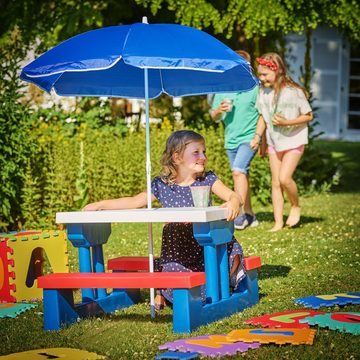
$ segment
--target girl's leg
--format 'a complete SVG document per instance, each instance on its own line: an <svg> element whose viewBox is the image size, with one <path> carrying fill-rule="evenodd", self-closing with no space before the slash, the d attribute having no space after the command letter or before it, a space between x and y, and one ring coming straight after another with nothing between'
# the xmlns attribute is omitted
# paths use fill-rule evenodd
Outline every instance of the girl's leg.
<svg viewBox="0 0 360 360"><path fill-rule="evenodd" d="M249 184L247 175L238 171L233 171L234 190L241 198L244 202L244 211L252 213L251 205L252 204L246 201L249 201Z"/></svg>
<svg viewBox="0 0 360 360"><path fill-rule="evenodd" d="M155 306L155 310L158 311L163 309L165 304L165 300L160 291L158 289L156 292L155 300L154 298Z"/></svg>
<svg viewBox="0 0 360 360"><path fill-rule="evenodd" d="M283 156L280 172L279 178L281 186L286 192L291 205L289 216L286 222L286 225L291 226L295 226L300 220L300 209L297 188L296 184L292 177L301 158L302 154L297 152L286 152Z"/></svg>
<svg viewBox="0 0 360 360"><path fill-rule="evenodd" d="M283 153L269 153L269 157L271 173L272 177L272 200L274 216L275 224L273 228L269 231L277 231L283 228L283 209L284 203L283 190L281 186L280 179L280 170L282 166L282 159Z"/></svg>
<svg viewBox="0 0 360 360"><path fill-rule="evenodd" d="M240 195L240 196L244 202L244 212L253 215L253 210L252 210L250 194L249 174L250 164L256 153L251 147L249 143L242 143L237 147L236 153L232 150L228 150L228 154L232 170L233 177L234 183L234 189L236 193Z"/></svg>
<svg viewBox="0 0 360 360"><path fill-rule="evenodd" d="M227 249L229 260L230 271L229 272L230 282L230 286L235 290L239 284L246 275L244 269L244 258L243 251L241 245L237 242L235 238L228 244Z"/></svg>
<svg viewBox="0 0 360 360"><path fill-rule="evenodd" d="M234 274L238 267L240 263L240 258L239 254L236 254L234 257L230 272L230 276Z"/></svg>

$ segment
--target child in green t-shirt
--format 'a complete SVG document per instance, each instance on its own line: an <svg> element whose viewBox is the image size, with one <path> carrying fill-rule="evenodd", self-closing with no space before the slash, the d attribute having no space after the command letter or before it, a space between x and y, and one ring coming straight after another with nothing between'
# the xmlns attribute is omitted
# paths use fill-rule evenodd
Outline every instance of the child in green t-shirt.
<svg viewBox="0 0 360 360"><path fill-rule="evenodd" d="M258 222L252 209L251 202L249 179L249 171L251 162L257 151L250 147L250 142L256 135L256 126L259 116L256 106L256 102L258 93L258 85L251 90L246 92L216 94L214 97L210 114L213 120L223 122L225 129L225 142L224 146L228 154L234 182L234 189L244 200L244 212L235 219L235 229L244 229L249 226L257 226ZM251 61L249 54L243 51L238 51L239 55L243 56L247 61Z"/></svg>

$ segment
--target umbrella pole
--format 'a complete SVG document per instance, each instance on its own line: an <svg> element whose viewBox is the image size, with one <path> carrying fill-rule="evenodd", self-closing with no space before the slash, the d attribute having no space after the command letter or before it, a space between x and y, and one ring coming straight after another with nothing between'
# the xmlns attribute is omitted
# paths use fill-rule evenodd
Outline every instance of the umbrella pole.
<svg viewBox="0 0 360 360"><path fill-rule="evenodd" d="M148 209L152 209L151 178L151 169L150 146L150 137L149 114L149 105L148 82L148 70L146 67L144 70L144 77L145 99L146 128L146 168L147 190L147 205ZM149 271L154 273L153 252L153 238L152 223L148 223L148 241L149 265ZM150 303L151 317L155 319L155 302L154 298L156 293L152 287L150 290Z"/></svg>

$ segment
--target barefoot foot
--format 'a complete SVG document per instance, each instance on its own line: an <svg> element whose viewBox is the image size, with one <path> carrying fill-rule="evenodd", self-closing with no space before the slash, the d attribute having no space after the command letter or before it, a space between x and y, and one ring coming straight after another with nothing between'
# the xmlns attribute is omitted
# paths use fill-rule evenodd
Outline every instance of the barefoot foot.
<svg viewBox="0 0 360 360"><path fill-rule="evenodd" d="M286 226L291 227L293 227L299 224L300 220L301 211L300 207L296 206L292 206L290 210L289 216L286 222Z"/></svg>
<svg viewBox="0 0 360 360"><path fill-rule="evenodd" d="M269 230L269 232L276 232L282 229L283 228L283 224L275 224L272 229Z"/></svg>

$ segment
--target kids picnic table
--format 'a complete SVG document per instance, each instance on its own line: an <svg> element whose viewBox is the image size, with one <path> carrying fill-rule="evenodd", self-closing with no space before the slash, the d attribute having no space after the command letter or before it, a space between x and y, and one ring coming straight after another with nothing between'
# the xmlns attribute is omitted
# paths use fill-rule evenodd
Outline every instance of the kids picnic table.
<svg viewBox="0 0 360 360"><path fill-rule="evenodd" d="M133 305L139 301L139 288L173 288L173 331L179 333L192 331L199 326L215 321L254 305L259 302L257 268L261 266L260 257L252 256L245 259L247 275L236 291L230 292L229 281L229 268L226 244L231 241L234 230L233 222L226 221L227 209L218 207L192 208L172 208L71 212L56 213L56 222L66 224L69 241L78 248L79 262L79 273L56 273L43 276L38 279L38 286L44 289L44 330L58 330L62 325L72 323L82 318L110 312ZM114 259L111 266L112 272L105 272L103 247L107 242L111 232L111 223L132 223L179 222L192 222L194 235L200 245L204 247L205 273L173 273L140 271L130 272L125 270L148 270L147 259L143 257L125 257ZM73 290L81 287L82 302L75 304ZM206 284L206 304L201 301L200 286ZM114 289L109 295L106 289Z"/></svg>

